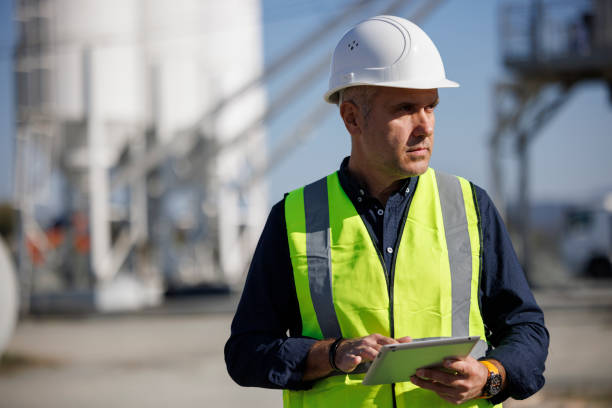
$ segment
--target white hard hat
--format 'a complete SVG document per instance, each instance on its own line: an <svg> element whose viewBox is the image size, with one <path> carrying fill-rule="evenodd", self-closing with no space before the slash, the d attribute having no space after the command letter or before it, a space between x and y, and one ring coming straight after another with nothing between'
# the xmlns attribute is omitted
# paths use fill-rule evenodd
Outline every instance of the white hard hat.
<svg viewBox="0 0 612 408"><path fill-rule="evenodd" d="M370 85L417 89L429 89L447 87L459 87L458 83L446 79L443 63L437 48L425 32L412 22L400 17L382 15L370 18L359 23L346 32L335 48L332 59L328 91L323 96L328 103L338 103L338 90L357 85Z"/></svg>

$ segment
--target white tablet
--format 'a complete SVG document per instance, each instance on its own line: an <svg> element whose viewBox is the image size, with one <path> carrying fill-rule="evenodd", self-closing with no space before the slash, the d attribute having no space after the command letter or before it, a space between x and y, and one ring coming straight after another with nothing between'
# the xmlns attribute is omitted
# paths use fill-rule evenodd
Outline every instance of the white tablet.
<svg viewBox="0 0 612 408"><path fill-rule="evenodd" d="M468 356L480 337L476 336L464 337L429 339L416 339L409 343L392 344L383 346L369 368L363 381L363 385L387 384L408 381L416 372L420 368L441 366L444 359L450 357L463 357Z"/></svg>

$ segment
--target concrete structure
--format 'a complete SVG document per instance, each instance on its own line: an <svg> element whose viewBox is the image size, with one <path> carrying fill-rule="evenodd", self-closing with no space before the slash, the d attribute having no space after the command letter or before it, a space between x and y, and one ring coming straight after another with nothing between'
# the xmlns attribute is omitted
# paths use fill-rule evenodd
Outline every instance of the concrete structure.
<svg viewBox="0 0 612 408"><path fill-rule="evenodd" d="M225 98L260 74L263 65L260 5L257 0L233 0L222 2L147 0L21 0L15 5L20 34L15 61L18 100L17 115L16 201L22 217L20 272L24 297L51 289L55 291L94 289L94 301L102 308L111 307L115 293L142 287L143 302L155 301L164 284L177 286L204 283L231 285L240 281L266 217L266 185L259 179L242 189L235 188L251 168L261 167L266 158L263 128L258 126L243 129L263 112L266 102L261 86L253 87L236 99ZM241 143L227 144L242 134ZM117 283L117 276L123 274L123 283Z"/></svg>

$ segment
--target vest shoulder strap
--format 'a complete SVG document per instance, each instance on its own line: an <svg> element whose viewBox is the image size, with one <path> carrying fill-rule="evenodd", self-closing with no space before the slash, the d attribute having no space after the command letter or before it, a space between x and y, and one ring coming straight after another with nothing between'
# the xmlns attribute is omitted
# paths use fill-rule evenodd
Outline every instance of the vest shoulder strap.
<svg viewBox="0 0 612 408"><path fill-rule="evenodd" d="M341 330L333 304L330 235L329 204L327 182L327 176L304 187L304 206L306 226L306 244L308 271L309 289L316 316L324 338L336 338L341 336Z"/></svg>
<svg viewBox="0 0 612 408"><path fill-rule="evenodd" d="M471 254L471 246L465 205L460 180L455 176L439 171L435 172L439 195L449 260L451 270L452 304L453 315L452 322L452 337L468 336L469 330L470 297L472 272L472 257L465 254Z"/></svg>

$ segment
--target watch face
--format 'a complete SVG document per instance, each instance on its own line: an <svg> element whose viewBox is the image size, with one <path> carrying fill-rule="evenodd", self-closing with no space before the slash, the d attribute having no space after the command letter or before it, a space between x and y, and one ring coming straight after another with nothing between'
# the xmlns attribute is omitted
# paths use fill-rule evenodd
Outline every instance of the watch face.
<svg viewBox="0 0 612 408"><path fill-rule="evenodd" d="M489 377L484 388L484 393L489 396L493 396L497 394L501 391L501 386L502 378L500 374L490 373Z"/></svg>

